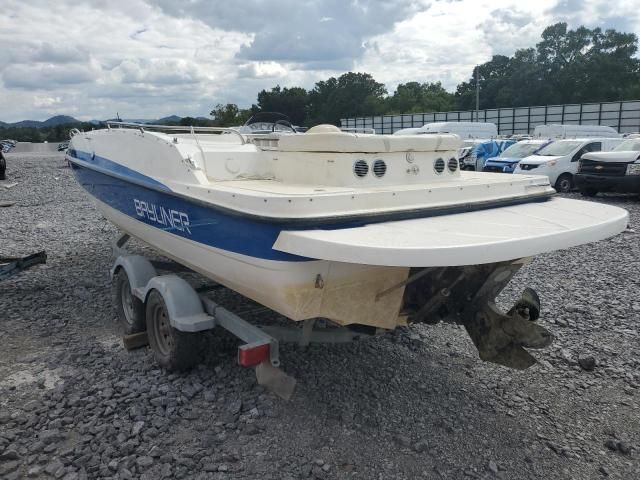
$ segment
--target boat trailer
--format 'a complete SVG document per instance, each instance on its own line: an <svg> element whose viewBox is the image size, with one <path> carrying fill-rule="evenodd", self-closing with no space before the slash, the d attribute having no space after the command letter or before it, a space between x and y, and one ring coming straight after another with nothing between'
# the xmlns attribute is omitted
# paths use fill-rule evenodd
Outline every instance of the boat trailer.
<svg viewBox="0 0 640 480"><path fill-rule="evenodd" d="M159 364L168 370L186 370L196 365L200 360L196 353L200 347L201 332L221 327L245 343L238 348L238 363L244 367L255 367L257 382L286 400L290 399L295 388L296 380L280 370L280 342L296 342L304 347L311 343L348 343L358 338L375 334L375 329L356 330L347 327L335 328L315 328L315 319L304 321L303 327L257 326L249 322L210 299L204 293L214 288L195 289L184 279L175 273L192 270L177 263L152 261L141 255L130 254L124 247L131 237L124 233L114 242L112 249L115 260L110 272L114 287L114 304L126 329L122 344L129 350L150 345ZM174 273L158 274L158 269Z"/></svg>
<svg viewBox="0 0 640 480"><path fill-rule="evenodd" d="M361 337L376 335L377 328L354 325L332 328L316 328L316 319L302 321L302 327L260 326L252 324L207 297L204 293L221 285L196 289L176 273L192 270L177 263L152 261L143 256L132 254L124 248L131 236L123 234L113 244L114 263L111 272L114 288L114 303L125 328L124 347L130 349L150 345L158 364L169 370L186 370L199 363L201 332L221 327L245 343L238 348L238 363L245 367L255 367L257 381L284 399L290 399L297 381L280 370L279 342L296 342L303 346L313 343L346 343ZM482 360L517 369L526 369L537 362L525 348L544 348L552 342L553 337L546 329L535 323L540 313L540 301L535 291L527 288L509 311L503 313L494 302L498 295L528 259L471 266L414 268L406 280L378 294L376 301L398 288L405 288L401 315L410 323L437 323L441 321L464 325ZM174 273L158 274L158 269Z"/></svg>

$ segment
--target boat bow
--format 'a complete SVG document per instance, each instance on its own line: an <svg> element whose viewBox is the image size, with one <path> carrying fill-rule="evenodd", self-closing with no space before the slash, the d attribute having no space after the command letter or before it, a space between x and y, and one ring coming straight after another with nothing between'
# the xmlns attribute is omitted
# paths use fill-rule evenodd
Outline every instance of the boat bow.
<svg viewBox="0 0 640 480"><path fill-rule="evenodd" d="M315 259L371 265L420 267L469 265L502 262L601 240L617 234L627 227L628 211L605 204L554 197L547 201L450 215L371 224L360 227L337 229L287 230L280 233L273 247L279 251Z"/></svg>

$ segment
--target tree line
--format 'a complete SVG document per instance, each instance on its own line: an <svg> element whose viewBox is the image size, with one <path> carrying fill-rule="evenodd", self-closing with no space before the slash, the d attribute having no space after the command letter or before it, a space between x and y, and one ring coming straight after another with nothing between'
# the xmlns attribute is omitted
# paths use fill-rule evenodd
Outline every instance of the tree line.
<svg viewBox="0 0 640 480"><path fill-rule="evenodd" d="M69 140L71 129L76 128L82 131L88 131L97 128L102 128L106 124L101 124L97 125L93 123L83 122L76 122L72 123L59 124L54 126L38 127L20 127L10 126L4 127L0 126L0 139L12 139L21 142L32 142L37 143L48 142L52 143L65 141Z"/></svg>
<svg viewBox="0 0 640 480"><path fill-rule="evenodd" d="M476 80L479 84L481 109L555 104L629 100L640 98L640 60L634 57L638 50L638 37L632 33L624 33L609 29L579 27L574 30L569 29L566 23L557 23L546 28L535 48L518 49L513 56L495 55L489 61L475 67L470 79L458 85L454 93L447 91L440 82L410 82L398 85L392 94L368 73L348 73L317 82L310 91L300 87L283 88L279 86L258 93L257 102L248 109L241 109L235 104L218 105L210 112L214 124L221 126L240 125L254 113L262 111L276 111L288 115L294 124L310 126L321 123L338 124L341 118L405 113L471 110L475 108Z"/></svg>
<svg viewBox="0 0 640 480"><path fill-rule="evenodd" d="M476 78L479 85L481 109L555 104L629 100L640 98L640 60L635 57L638 50L638 39L635 34L597 28L591 29L582 26L572 30L563 22L546 27L535 47L517 50L513 56L495 55L489 61L475 67L469 80L459 84L454 92L447 91L440 82L409 82L398 85L392 94L368 73L352 72L317 82L312 89L276 86L258 93L256 103L246 110L234 104L218 104L210 113L212 120L189 117L181 118L179 125L220 126L239 126L257 112L270 111L286 114L295 125L313 126L322 123L338 124L341 118L405 113L471 110L475 108ZM0 137L33 142L66 140L71 128L89 129L98 127L92 124L72 124L45 128L0 128Z"/></svg>

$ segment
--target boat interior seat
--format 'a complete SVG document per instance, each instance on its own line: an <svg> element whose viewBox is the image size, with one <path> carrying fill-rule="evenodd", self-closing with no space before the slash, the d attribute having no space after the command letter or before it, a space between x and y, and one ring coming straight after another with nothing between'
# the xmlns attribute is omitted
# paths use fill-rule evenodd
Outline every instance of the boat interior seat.
<svg viewBox="0 0 640 480"><path fill-rule="evenodd" d="M463 144L457 135L446 134L397 136L387 135L361 134L344 132L332 125L319 125L300 135L282 135L278 142L278 150L289 152L314 152L369 153L401 152L412 151L449 151L459 149Z"/></svg>

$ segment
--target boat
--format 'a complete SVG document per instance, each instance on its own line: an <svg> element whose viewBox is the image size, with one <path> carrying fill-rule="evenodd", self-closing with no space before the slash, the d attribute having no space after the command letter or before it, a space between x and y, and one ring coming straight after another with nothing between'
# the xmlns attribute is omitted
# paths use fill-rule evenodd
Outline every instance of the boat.
<svg viewBox="0 0 640 480"><path fill-rule="evenodd" d="M332 125L318 125L301 134L283 116L259 113L241 128L173 127L111 122L103 129L73 133L66 155L77 181L92 197L101 213L126 234L133 236L169 258L295 321L329 320L332 325L367 330L393 329L411 322L455 322L465 326L482 359L522 370L536 362L526 348L542 348L550 344L553 335L535 321L541 312L536 292L527 288L509 311L498 310L494 299L515 274L534 255L596 241L618 234L627 227L628 213L619 207L559 197L544 176L460 171L456 153L462 143L456 134L393 136L342 130Z"/></svg>

